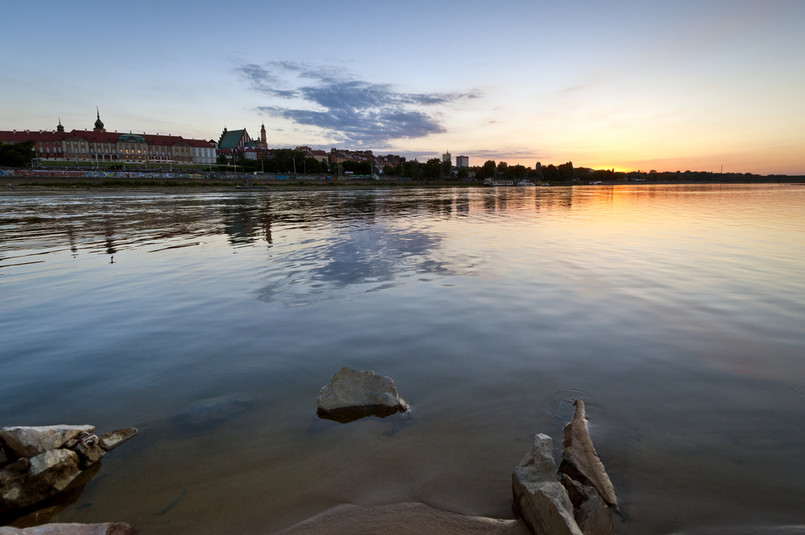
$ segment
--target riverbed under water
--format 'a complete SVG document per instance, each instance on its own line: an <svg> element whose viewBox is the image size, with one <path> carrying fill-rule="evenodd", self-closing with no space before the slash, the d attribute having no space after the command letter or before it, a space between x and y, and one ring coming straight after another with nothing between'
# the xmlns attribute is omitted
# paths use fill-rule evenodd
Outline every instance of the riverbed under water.
<svg viewBox="0 0 805 535"><path fill-rule="evenodd" d="M586 401L591 436L614 484L624 516L615 525L621 534L671 533L709 526L805 524L805 187L792 185L631 186L558 188L471 188L217 192L157 191L13 193L0 194L0 425L95 424L100 432L136 425L141 434L105 457L99 474L54 519L63 522L126 521L144 535L188 533L271 533L342 503L365 505L415 501L466 514L511 518L511 473L539 431L553 436L557 452L576 397ZM412 409L410 415L342 423L316 418L316 394L341 365L391 376Z"/></svg>

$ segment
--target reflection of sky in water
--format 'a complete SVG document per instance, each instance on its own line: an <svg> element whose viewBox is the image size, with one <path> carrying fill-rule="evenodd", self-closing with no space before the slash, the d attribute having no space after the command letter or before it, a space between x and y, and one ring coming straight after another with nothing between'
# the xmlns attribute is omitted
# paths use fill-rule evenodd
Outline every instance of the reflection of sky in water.
<svg viewBox="0 0 805 535"><path fill-rule="evenodd" d="M279 300L287 304L301 304L320 298L333 296L332 291L354 285L359 285L363 291L375 291L402 284L406 278L416 275L447 275L453 272L451 267L437 259L441 238L436 234L413 229L402 229L380 224L369 224L334 230L329 237L312 243L301 249L297 248L279 257L272 259L270 268L266 274L272 282L258 292L263 300Z"/></svg>
<svg viewBox="0 0 805 535"><path fill-rule="evenodd" d="M790 186L623 187L271 192L259 195L130 193L0 197L0 361L3 366L0 419L15 423L89 422L105 428L144 424L141 438L114 455L83 495L92 508L73 510L66 519L127 518L146 525L185 488L189 489L175 517L191 526L225 495L233 496L232 513L260 532L268 514L280 529L291 512L313 502L422 499L438 504L471 504L466 512L510 514L510 469L522 456L534 431L558 435L577 395L587 400L592 432L630 515L623 534L671 532L679 527L678 510L685 509L687 526L709 522L803 520L797 513L803 495L805 367L802 319L805 315L805 188ZM314 420L315 394L342 364L390 374L416 410L412 419L391 435L380 421L333 428ZM258 508L250 499L267 495L284 497ZM116 499L118 473L124 481L128 500Z"/></svg>

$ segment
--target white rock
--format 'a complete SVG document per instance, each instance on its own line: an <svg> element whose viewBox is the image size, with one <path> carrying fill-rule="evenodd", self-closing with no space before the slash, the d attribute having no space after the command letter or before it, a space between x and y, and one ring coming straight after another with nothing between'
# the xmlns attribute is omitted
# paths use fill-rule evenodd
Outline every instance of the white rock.
<svg viewBox="0 0 805 535"><path fill-rule="evenodd" d="M74 451L66 449L56 449L47 451L31 458L28 472L29 480L34 488L52 487L59 491L63 490L80 474L79 457Z"/></svg>
<svg viewBox="0 0 805 535"><path fill-rule="evenodd" d="M543 434L537 434L534 439L534 444L531 450L514 470L512 477L512 484L514 503L525 523L535 535L583 535L573 516L573 506L566 490L557 480L556 467L553 457L552 438Z"/></svg>
<svg viewBox="0 0 805 535"><path fill-rule="evenodd" d="M8 427L0 428L0 437L14 454L21 457L33 457L49 450L53 450L61 447L66 443L79 437L84 433L92 433L96 427L89 425L55 425L53 426L27 427Z"/></svg>
<svg viewBox="0 0 805 535"><path fill-rule="evenodd" d="M103 450L108 451L122 444L131 438L137 435L138 431L137 429L132 427L133 428L126 428L117 430L104 434L99 437L99 445Z"/></svg>
<svg viewBox="0 0 805 535"><path fill-rule="evenodd" d="M373 410L379 415L386 416L398 411L407 411L409 407L407 402L400 397L393 380L389 377L376 375L373 371L360 372L343 366L334 375L328 384L321 389L317 398L318 409L320 414L355 409L366 409L370 414Z"/></svg>
<svg viewBox="0 0 805 535"><path fill-rule="evenodd" d="M129 535L135 533L129 524L119 523L85 524L67 523L53 523L33 527L23 528L15 528L7 526L0 527L0 535Z"/></svg>

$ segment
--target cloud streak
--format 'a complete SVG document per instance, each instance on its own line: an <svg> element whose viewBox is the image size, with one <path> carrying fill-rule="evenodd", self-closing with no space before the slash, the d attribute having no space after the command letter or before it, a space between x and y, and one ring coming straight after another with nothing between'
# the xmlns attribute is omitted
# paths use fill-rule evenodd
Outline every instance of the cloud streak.
<svg viewBox="0 0 805 535"><path fill-rule="evenodd" d="M415 138L447 132L441 122L422 108L446 105L457 101L479 97L476 92L452 93L409 93L399 91L389 84L381 84L352 79L349 75L331 67L313 66L290 62L272 62L265 65L247 64L239 67L235 70L251 84L252 89L281 102L279 104L258 106L258 109L303 125L319 127L329 132L337 141L359 146L382 145L394 139Z"/></svg>

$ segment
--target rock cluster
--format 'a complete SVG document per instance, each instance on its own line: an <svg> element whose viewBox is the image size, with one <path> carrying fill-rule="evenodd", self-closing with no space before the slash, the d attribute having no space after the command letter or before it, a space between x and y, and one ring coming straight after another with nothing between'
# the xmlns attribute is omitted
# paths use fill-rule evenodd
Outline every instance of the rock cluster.
<svg viewBox="0 0 805 535"><path fill-rule="evenodd" d="M343 366L334 375L327 385L321 388L317 398L318 414L321 418L331 419L344 423L356 420L365 416L374 416L385 417L395 413L408 411L409 407L408 403L400 397L393 380L389 377L376 375L374 371L357 371Z"/></svg>
<svg viewBox="0 0 805 535"><path fill-rule="evenodd" d="M535 435L533 446L513 472L513 493L515 506L526 524L535 535L567 534L572 535L614 535L615 531L612 522L612 509L617 510L617 501L612 484L594 448L588 432L584 402L576 399L574 416L564 429L562 462L557 470L553 455L552 437L542 434Z"/></svg>
<svg viewBox="0 0 805 535"><path fill-rule="evenodd" d="M65 490L87 469L96 463L109 451L137 434L136 428L122 429L98 436L93 433L96 427L89 425L57 425L40 427L0 427L0 513L31 506Z"/></svg>
<svg viewBox="0 0 805 535"><path fill-rule="evenodd" d="M39 526L24 528L0 527L0 535L131 535L135 532L128 524L120 523L84 524L67 523L53 523Z"/></svg>

